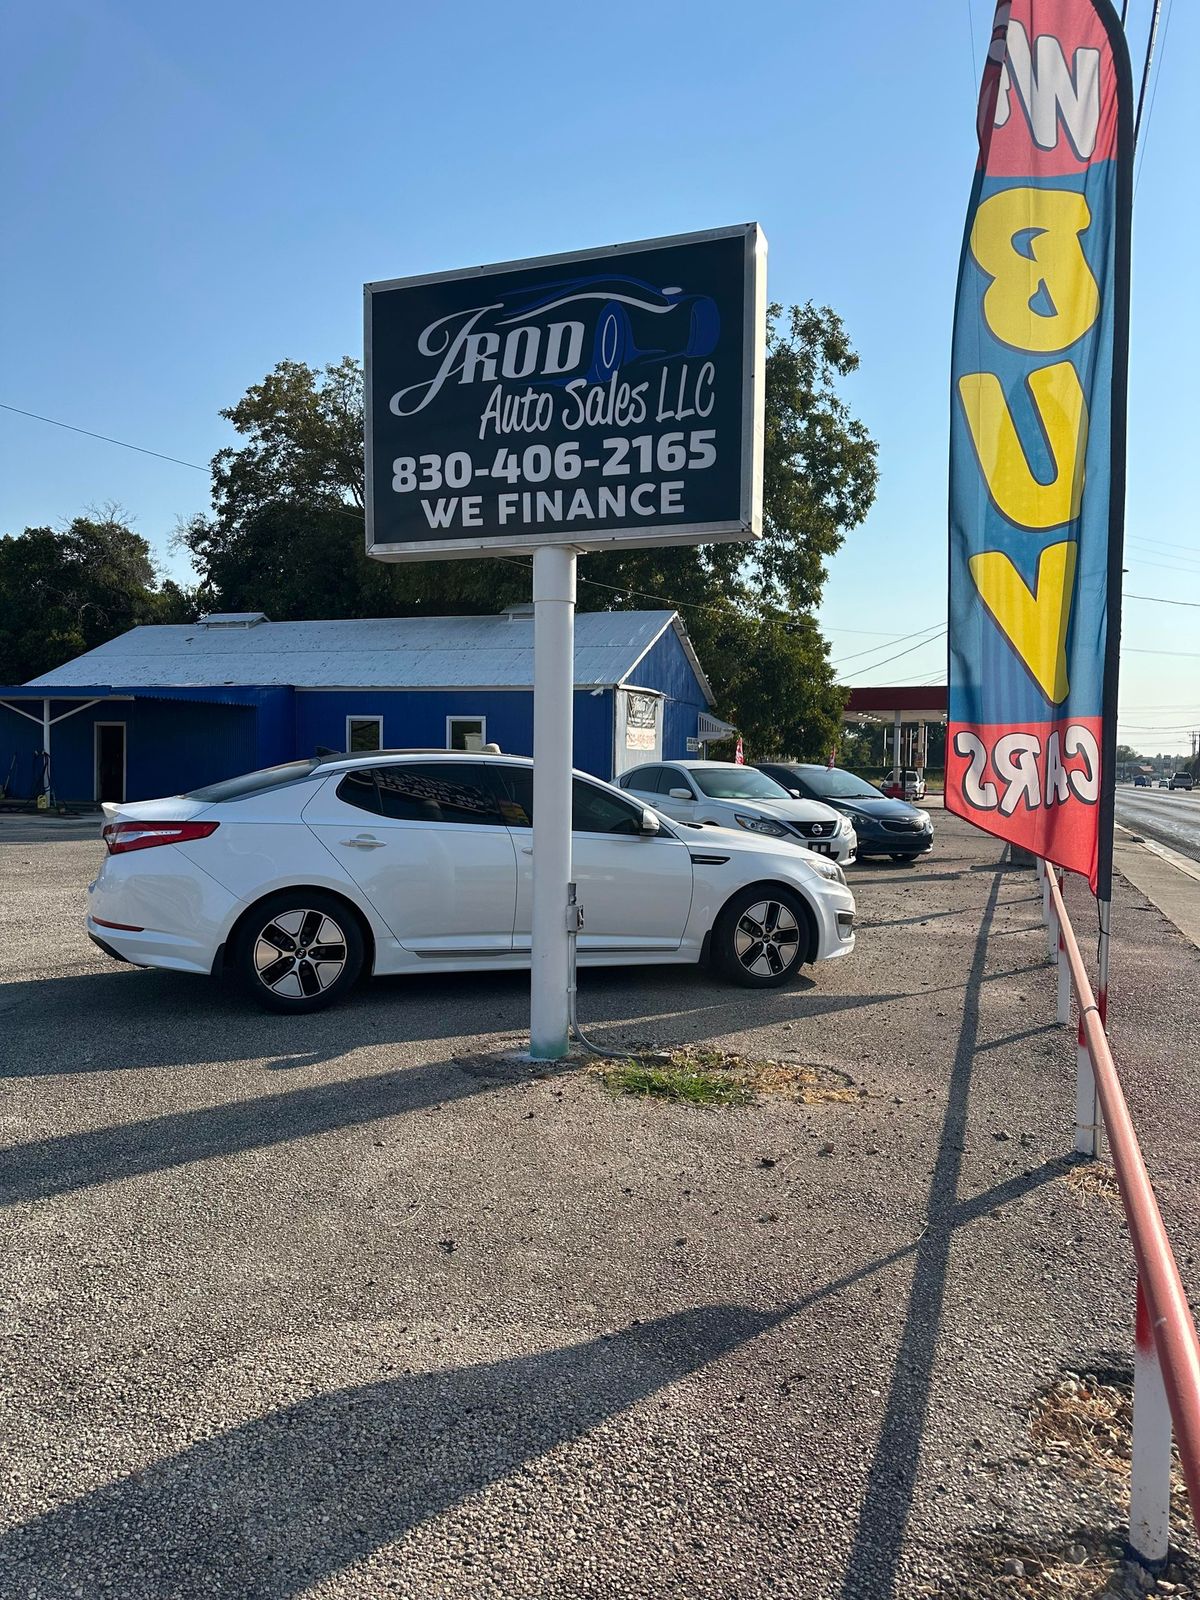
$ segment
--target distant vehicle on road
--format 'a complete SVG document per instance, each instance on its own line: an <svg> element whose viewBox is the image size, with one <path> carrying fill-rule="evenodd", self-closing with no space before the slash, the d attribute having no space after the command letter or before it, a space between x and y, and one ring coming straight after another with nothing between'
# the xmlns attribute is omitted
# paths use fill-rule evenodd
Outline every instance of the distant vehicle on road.
<svg viewBox="0 0 1200 1600"><path fill-rule="evenodd" d="M1190 772L1175 772L1169 782L1169 788L1173 791L1177 789L1191 791L1194 787L1194 778Z"/></svg>
<svg viewBox="0 0 1200 1600"><path fill-rule="evenodd" d="M857 841L852 822L829 805L798 798L753 766L718 761L683 761L650 764L630 770L618 778L619 785L642 801L681 823L716 825L802 846L847 866L855 860Z"/></svg>
<svg viewBox="0 0 1200 1600"><path fill-rule="evenodd" d="M935 833L929 814L903 800L885 797L876 787L846 770L813 764L768 762L757 764L759 769L796 796L824 802L850 819L856 831L859 857L888 855L894 860L912 861L932 848Z"/></svg>
<svg viewBox="0 0 1200 1600"><path fill-rule="evenodd" d="M1150 787L1150 782L1148 777L1142 773L1134 776L1133 783L1134 787Z"/></svg>
<svg viewBox="0 0 1200 1600"><path fill-rule="evenodd" d="M1163 788L1170 788L1170 781L1165 777L1160 777L1158 780L1158 787Z"/></svg>
<svg viewBox="0 0 1200 1600"><path fill-rule="evenodd" d="M136 965L215 975L228 972L263 1006L282 1012L314 1011L344 997L360 975L499 970L529 966L531 940L533 763L516 757L432 751L341 755L294 762L166 799L104 806L107 856L89 892L87 934L107 955ZM694 830L673 825L620 789L580 774L574 778L573 869L586 922L577 944L580 964L630 966L711 961L732 981L754 988L776 987L794 978L804 964L845 956L854 948L855 902L837 863L755 830Z"/></svg>
<svg viewBox="0 0 1200 1600"><path fill-rule="evenodd" d="M923 772L913 769L891 769L881 787L884 796L914 802L923 799L926 793L926 785Z"/></svg>

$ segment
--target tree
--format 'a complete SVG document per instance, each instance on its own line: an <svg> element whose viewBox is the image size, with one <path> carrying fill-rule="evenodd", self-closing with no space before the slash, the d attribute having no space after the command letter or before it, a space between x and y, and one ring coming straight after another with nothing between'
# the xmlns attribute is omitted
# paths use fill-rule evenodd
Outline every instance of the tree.
<svg viewBox="0 0 1200 1600"><path fill-rule="evenodd" d="M188 620L194 614L190 597L172 581L159 582L148 542L138 534L118 507L110 506L73 520L64 531L41 527L26 528L21 534L0 537L0 682L18 683L41 674L139 624Z"/></svg>
<svg viewBox="0 0 1200 1600"><path fill-rule="evenodd" d="M579 604L583 610L678 606L717 691L720 713L739 726L755 754L824 755L838 730L844 697L834 684L826 646L812 617L827 575L826 563L873 502L877 479L877 446L840 396L838 382L856 369L859 361L837 313L809 305L770 308L766 385L763 539L755 546L736 544L630 550L590 555L581 563ZM368 560L364 550L361 370L348 358L320 370L284 360L224 414L246 442L218 452L213 461L213 511L178 530L200 574L200 598L207 609L263 610L274 619L491 612L529 597L528 563L497 560L388 564Z"/></svg>

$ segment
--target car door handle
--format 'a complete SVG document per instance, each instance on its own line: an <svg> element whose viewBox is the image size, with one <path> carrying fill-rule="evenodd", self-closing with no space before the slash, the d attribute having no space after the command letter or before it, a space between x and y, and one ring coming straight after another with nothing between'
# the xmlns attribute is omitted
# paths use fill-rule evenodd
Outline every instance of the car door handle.
<svg viewBox="0 0 1200 1600"><path fill-rule="evenodd" d="M524 846L520 848L522 853L531 856L533 855L533 846Z"/></svg>
<svg viewBox="0 0 1200 1600"><path fill-rule="evenodd" d="M370 835L360 835L338 841L343 845L368 850L384 847L385 842L377 839Z"/></svg>

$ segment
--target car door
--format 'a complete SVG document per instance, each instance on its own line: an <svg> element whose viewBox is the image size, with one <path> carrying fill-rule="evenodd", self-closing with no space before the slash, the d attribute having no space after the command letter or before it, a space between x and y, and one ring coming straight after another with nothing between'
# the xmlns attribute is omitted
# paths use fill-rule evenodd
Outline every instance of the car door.
<svg viewBox="0 0 1200 1600"><path fill-rule="evenodd" d="M698 796L694 785L684 769L665 765L660 770L660 791L652 802L666 815L682 822L692 822L697 820ZM686 789L691 798L683 799L671 794L672 789Z"/></svg>
<svg viewBox="0 0 1200 1600"><path fill-rule="evenodd" d="M429 956L489 955L511 950L517 886L516 854L512 835L501 816L485 763L466 760L394 762L334 773L304 809L303 820L350 875L404 948Z"/></svg>
<svg viewBox="0 0 1200 1600"><path fill-rule="evenodd" d="M573 875L585 923L579 938L579 952L673 950L680 946L690 912L692 893L692 862L686 845L665 830L653 836L641 833L641 804L577 776L573 788ZM533 769L493 764L490 769L499 787L500 808L510 824L517 852L518 874L514 946L528 950L531 940Z"/></svg>

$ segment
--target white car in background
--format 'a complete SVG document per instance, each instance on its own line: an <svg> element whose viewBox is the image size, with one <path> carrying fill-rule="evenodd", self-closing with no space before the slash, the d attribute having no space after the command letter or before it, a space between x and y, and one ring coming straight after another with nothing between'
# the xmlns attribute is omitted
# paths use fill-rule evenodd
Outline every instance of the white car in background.
<svg viewBox="0 0 1200 1600"><path fill-rule="evenodd" d="M856 860L857 836L852 821L824 803L793 797L783 786L754 767L732 763L697 760L653 763L632 769L618 777L619 786L676 821L693 824L710 824L801 846L845 866Z"/></svg>
<svg viewBox="0 0 1200 1600"><path fill-rule="evenodd" d="M298 761L166 799L105 806L106 859L89 892L86 932L109 956L138 965L204 974L230 972L261 1005L285 1012L313 1011L343 997L361 975L520 968L530 960L534 772L532 762L513 757L432 751L379 753ZM844 956L853 950L855 902L838 864L752 832L674 828L627 793L579 774L574 781L573 871L585 920L577 951L583 965L693 964L709 958L728 978L750 987L775 987L793 978L804 964Z"/></svg>

